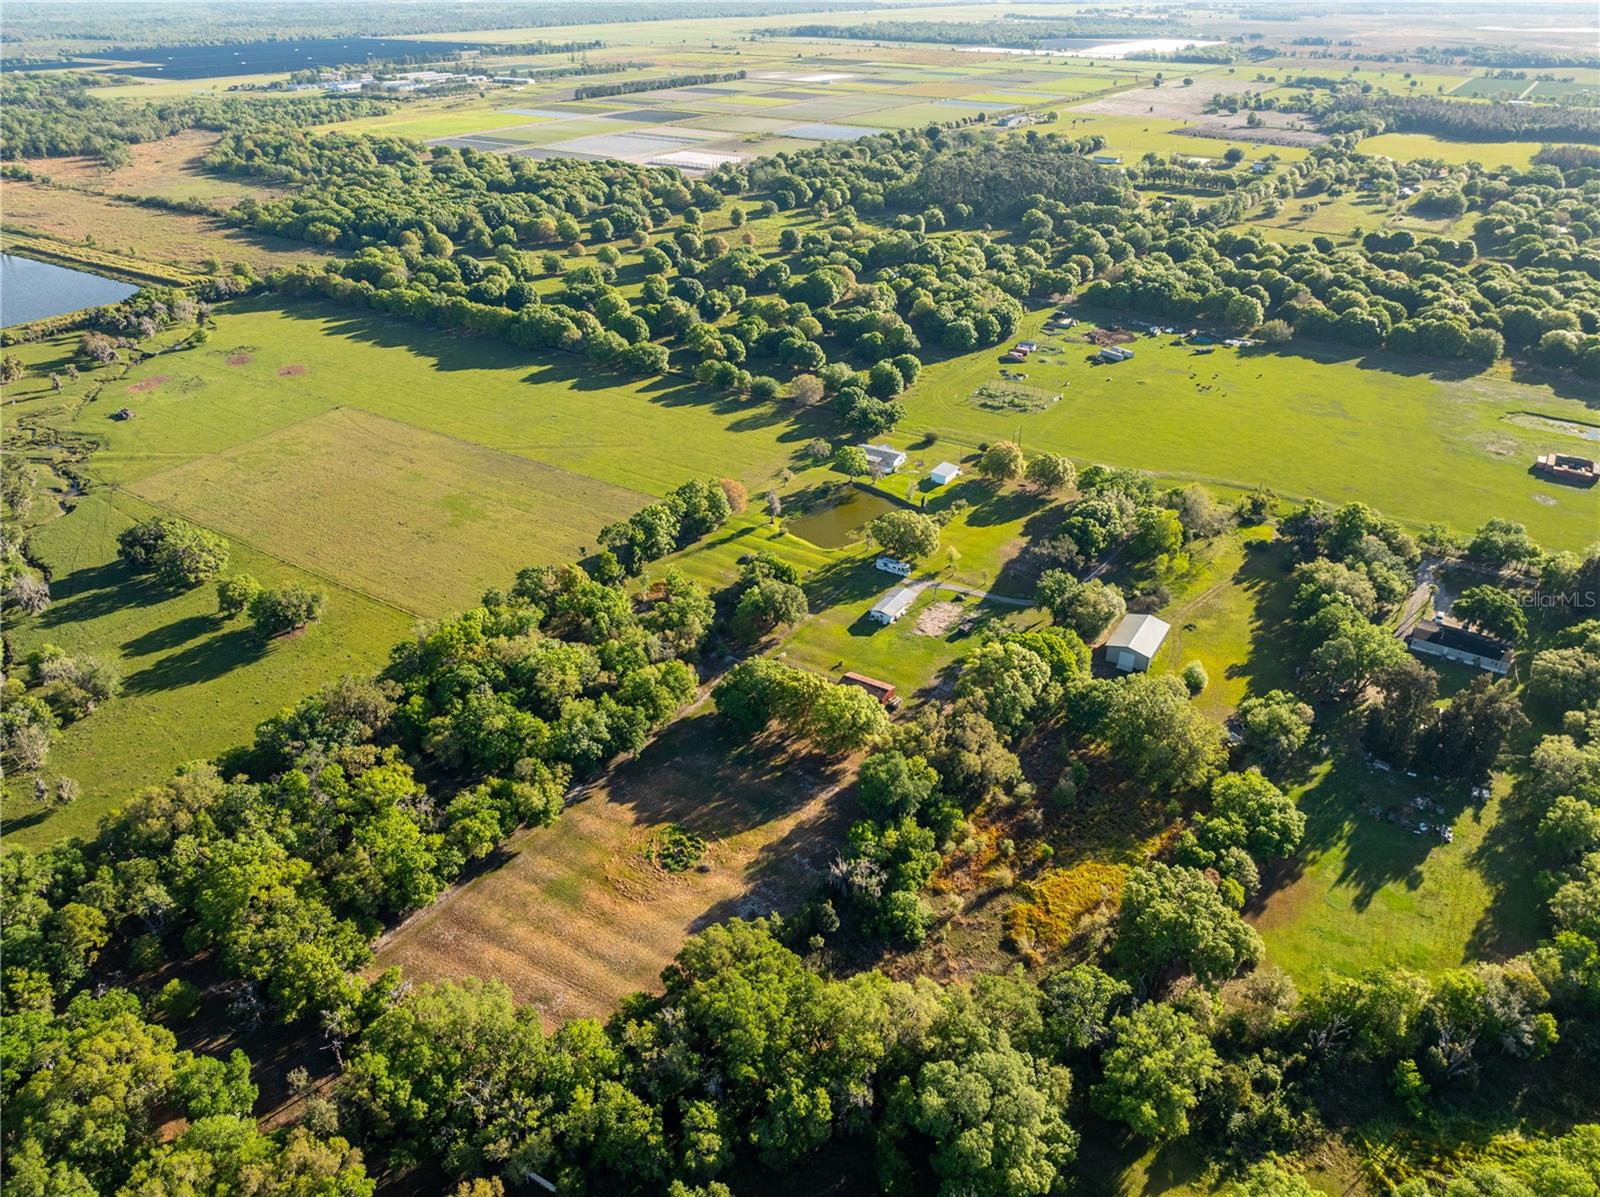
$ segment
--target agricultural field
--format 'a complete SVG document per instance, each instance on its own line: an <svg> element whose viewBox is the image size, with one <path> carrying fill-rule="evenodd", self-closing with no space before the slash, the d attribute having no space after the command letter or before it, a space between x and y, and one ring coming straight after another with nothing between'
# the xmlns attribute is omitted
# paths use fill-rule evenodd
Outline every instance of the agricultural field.
<svg viewBox="0 0 1600 1197"><path fill-rule="evenodd" d="M377 946L373 969L397 966L417 981L480 975L489 969L553 1026L574 1017L604 1018L623 997L652 987L687 935L723 919L792 911L797 898L820 879L851 812L837 794L846 774L838 764L765 739L737 744L719 728L709 708L702 705L605 779L576 793L556 826L528 831L505 844L499 864L387 935ZM656 851L664 834L686 832L704 842L694 864L677 872L662 865Z"/></svg>
<svg viewBox="0 0 1600 1197"><path fill-rule="evenodd" d="M1535 142L1476 142L1447 139L1424 134L1389 133L1362 140L1362 153L1389 157L1399 161L1431 159L1454 165L1476 162L1491 167L1506 165L1525 169L1540 146Z"/></svg>

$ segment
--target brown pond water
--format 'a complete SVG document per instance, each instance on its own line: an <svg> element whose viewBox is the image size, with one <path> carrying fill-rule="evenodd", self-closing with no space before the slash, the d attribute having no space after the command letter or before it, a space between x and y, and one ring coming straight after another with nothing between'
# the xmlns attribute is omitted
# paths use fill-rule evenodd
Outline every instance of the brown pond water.
<svg viewBox="0 0 1600 1197"><path fill-rule="evenodd" d="M882 495L852 488L849 493L839 499L796 518L789 522L787 531L821 548L832 549L848 546L858 531L877 516L898 509L901 505Z"/></svg>

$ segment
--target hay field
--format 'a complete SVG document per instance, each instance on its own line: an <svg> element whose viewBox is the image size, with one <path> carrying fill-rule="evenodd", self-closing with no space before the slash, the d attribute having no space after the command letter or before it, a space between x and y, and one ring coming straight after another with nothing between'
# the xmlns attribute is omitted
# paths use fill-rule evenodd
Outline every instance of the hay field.
<svg viewBox="0 0 1600 1197"><path fill-rule="evenodd" d="M849 770L823 758L793 755L780 741L731 741L706 705L668 728L638 756L583 791L553 826L514 835L492 866L380 940L371 969L400 966L408 978L420 981L488 974L504 981L518 999L536 1005L548 1025L573 1017L606 1017L626 994L658 988L659 974L692 932L724 919L786 911L819 883L851 814L836 793ZM674 824L706 839L705 869L668 874L645 857L653 833Z"/></svg>
<svg viewBox="0 0 1600 1197"><path fill-rule="evenodd" d="M649 501L649 496L354 409L336 408L289 427L143 480L131 489L144 500L419 615L444 615L472 604L490 585L501 585L522 566L570 561L592 543L596 524L624 518Z"/></svg>

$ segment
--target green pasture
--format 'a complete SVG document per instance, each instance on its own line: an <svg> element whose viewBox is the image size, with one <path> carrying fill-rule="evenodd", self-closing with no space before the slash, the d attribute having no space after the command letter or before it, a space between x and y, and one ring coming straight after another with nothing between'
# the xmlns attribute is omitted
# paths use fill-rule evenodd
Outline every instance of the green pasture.
<svg viewBox="0 0 1600 1197"><path fill-rule="evenodd" d="M975 388L998 377L998 354L992 348L931 364L907 396L908 424L969 448L1001 438L1020 439L1024 447L1070 453L1075 459L1139 467L1166 476L1248 487L1263 483L1285 495L1309 495L1335 502L1359 500L1418 525L1436 519L1467 529L1495 516L1521 520L1549 548L1578 548L1592 541L1600 524L1600 495L1538 480L1528 472L1534 456L1548 449L1552 437L1508 422L1508 414L1529 409L1565 419L1594 419L1578 388L1514 380L1505 365L1484 374L1454 373L1434 362L1381 353L1362 355L1320 344L1295 342L1283 349L1230 350L1200 354L1167 338L1138 337L1133 360L1110 366L1090 366L1090 347L1077 335L1042 336L1043 312L1028 316L1018 333L1060 348L1059 354L1035 354L1025 367L1028 385L1061 391L1064 399L1042 412L1021 415L987 412L970 402Z"/></svg>
<svg viewBox="0 0 1600 1197"><path fill-rule="evenodd" d="M1130 163L1148 152L1219 158L1230 148L1241 148L1248 162L1273 157L1283 161L1299 161L1308 153L1303 147L1273 145L1183 134L1183 122L1153 114L1146 116L1126 116L1080 111L1070 106L1054 107L1059 119L1047 129L1076 137L1098 134L1107 139L1107 152L1117 153ZM1371 143L1363 142L1364 149Z"/></svg>
<svg viewBox="0 0 1600 1197"><path fill-rule="evenodd" d="M158 781L186 761L210 757L247 741L255 724L342 674L374 672L412 623L412 616L237 542L231 542L229 572L250 573L267 586L301 582L327 594L323 619L302 633L264 644L245 619L220 620L212 586L174 593L128 571L116 558L116 533L157 511L129 496L99 489L78 503L70 513L34 531L31 552L51 571L52 605L42 616L22 621L7 633L23 657L45 644L108 659L120 668L125 693L63 730L44 771L48 780L69 776L82 786L82 798L65 808L40 807L20 785L6 793L4 835L8 842L35 848L67 836L91 834L98 818L138 787Z"/></svg>
<svg viewBox="0 0 1600 1197"><path fill-rule="evenodd" d="M1304 988L1314 988L1325 972L1354 973L1373 966L1395 965L1432 973L1476 959L1501 959L1530 947L1544 931L1537 888L1527 883L1525 851L1501 811L1499 795L1482 804L1464 804L1462 795L1371 768L1354 749L1317 763L1294 792L1309 821L1299 856L1268 882L1249 915L1267 945L1267 962L1283 968ZM1455 839L1447 844L1432 832L1417 834L1411 829L1421 822L1451 824ZM1442 805L1444 813L1419 812L1411 803L1416 796ZM1395 811L1410 823L1384 817Z"/></svg>
<svg viewBox="0 0 1600 1197"><path fill-rule="evenodd" d="M1381 155L1403 162L1429 159L1457 165L1475 161L1491 168L1506 165L1517 168L1526 168L1541 145L1537 142L1496 141L1484 142L1445 139L1426 134L1405 133L1388 133L1361 140L1361 153L1377 156Z"/></svg>
<svg viewBox="0 0 1600 1197"><path fill-rule="evenodd" d="M502 584L523 565L569 562L593 544L597 525L623 519L648 502L651 496L355 409L339 407L216 455L204 457L141 481L131 489L147 502L251 544L418 615L441 616L473 604L488 586Z"/></svg>
<svg viewBox="0 0 1600 1197"><path fill-rule="evenodd" d="M1199 661L1206 671L1210 682L1194 702L1218 722L1227 718L1246 696L1293 686L1282 651L1288 624L1288 566L1281 551L1271 545L1271 528L1257 525L1190 547L1191 566L1183 577L1166 581L1172 598L1158 614L1172 627L1151 669L1157 673L1178 673L1189 661Z"/></svg>

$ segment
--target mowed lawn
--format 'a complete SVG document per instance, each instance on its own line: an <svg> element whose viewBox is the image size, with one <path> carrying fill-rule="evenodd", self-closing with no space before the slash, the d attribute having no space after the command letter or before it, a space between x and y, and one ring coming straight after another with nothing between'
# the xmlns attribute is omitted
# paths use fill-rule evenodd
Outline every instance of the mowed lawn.
<svg viewBox="0 0 1600 1197"><path fill-rule="evenodd" d="M1295 342L1282 351L1261 348L1200 353L1167 337L1138 337L1133 360L1110 366L1090 366L1081 328L1064 335L1041 335L1045 312L1027 315L1016 339L1032 338L1060 352L1034 355L1022 368L1028 385L1063 395L1061 401L1031 413L983 410L971 400L977 386L998 380L998 354L993 348L931 364L907 395L908 429L938 433L945 453L1004 438L1020 440L1025 450L1051 449L1085 461L1141 468L1164 476L1249 488L1261 483L1288 497L1312 496L1335 503L1359 500L1416 526L1438 519L1466 531L1495 516L1521 521L1546 548L1580 548L1593 541L1600 526L1600 493L1549 484L1528 472L1536 455L1553 447L1579 453L1587 442L1521 427L1507 417L1528 410L1561 419L1596 422L1595 410L1580 400L1581 391L1513 381L1504 365L1484 375L1443 373L1434 362L1385 354L1358 356L1327 345Z"/></svg>
<svg viewBox="0 0 1600 1197"><path fill-rule="evenodd" d="M794 753L781 742L732 736L719 726L709 704L670 727L638 756L582 792L553 826L518 832L486 870L380 940L372 969L400 966L411 981L491 975L507 984L519 1001L532 1003L551 1025L575 1017L605 1017L626 994L659 988L659 975L691 933L724 919L790 911L820 884L850 815L836 792L849 773L839 762ZM672 824L703 837L707 844L701 867L674 874L657 867L648 856L653 837Z"/></svg>

